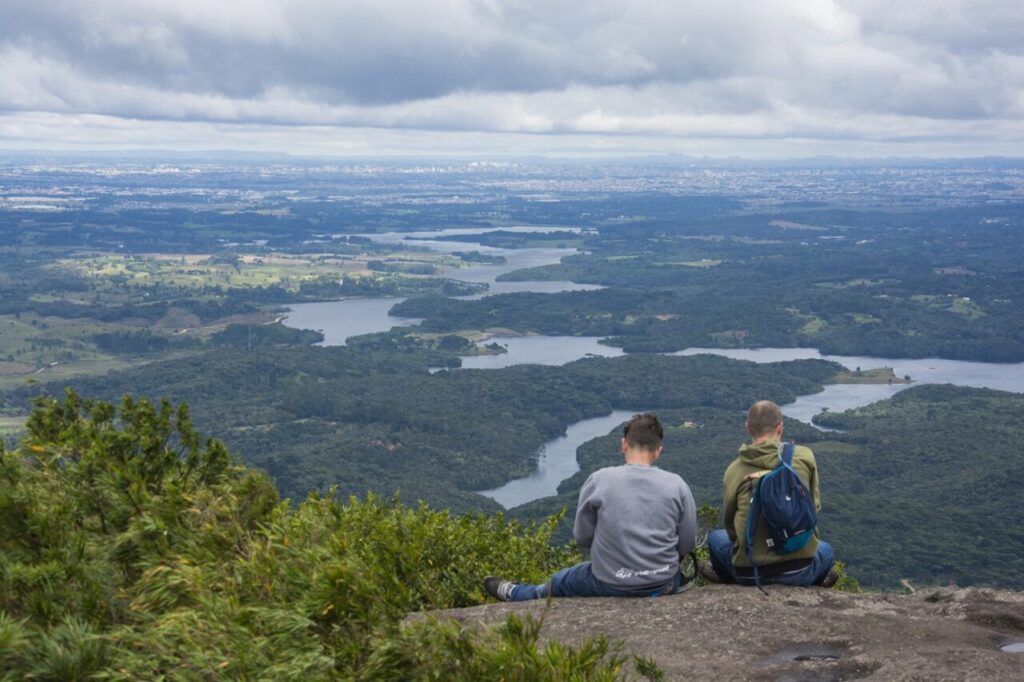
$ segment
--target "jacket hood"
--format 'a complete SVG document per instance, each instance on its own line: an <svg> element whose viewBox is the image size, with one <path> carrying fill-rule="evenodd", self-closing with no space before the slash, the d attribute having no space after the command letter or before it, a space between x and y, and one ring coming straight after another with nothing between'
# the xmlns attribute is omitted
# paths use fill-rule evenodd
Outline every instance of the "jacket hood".
<svg viewBox="0 0 1024 682"><path fill-rule="evenodd" d="M773 469L778 463L778 456L780 445L780 440L776 439L770 439L757 444L744 444L739 449L739 455L743 462L754 467L764 469Z"/></svg>

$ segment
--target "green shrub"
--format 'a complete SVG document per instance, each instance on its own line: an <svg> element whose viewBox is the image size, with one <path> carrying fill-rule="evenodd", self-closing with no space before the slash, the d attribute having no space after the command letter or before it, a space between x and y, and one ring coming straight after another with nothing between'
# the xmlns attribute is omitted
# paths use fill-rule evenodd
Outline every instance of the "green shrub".
<svg viewBox="0 0 1024 682"><path fill-rule="evenodd" d="M399 635L375 651L361 672L367 679L400 681L409 679L409 671L417 671L414 679L474 682L480 680L573 680L598 682L624 679L631 676L626 664L629 659L602 637L587 641L575 648L552 641L540 647L538 643L543 621L527 616L524 620L512 615L502 624L490 631L469 629L453 621L426 620L407 628ZM651 659L633 657L633 668L638 677L651 680L663 680L663 673Z"/></svg>
<svg viewBox="0 0 1024 682"><path fill-rule="evenodd" d="M849 575L847 568L846 563L838 560L834 563L833 569L838 573L839 577L833 587L833 589L854 593L859 593L862 591L860 583L857 578Z"/></svg>
<svg viewBox="0 0 1024 682"><path fill-rule="evenodd" d="M25 657L30 647L29 633L23 621L12 618L0 610L0 679L5 681L19 679L15 669Z"/></svg>
<svg viewBox="0 0 1024 682"><path fill-rule="evenodd" d="M495 679L616 679L624 676L623 660L601 639L570 648L555 644L537 647L538 623L511 619L495 632L470 631L451 623L428 622L408 629L399 625L410 611L481 604L481 576L505 571L535 582L579 558L573 551L549 544L558 518L526 526L497 515L457 515L373 497L340 501L334 495L312 496L294 508L281 501L267 475L234 463L220 442L202 439L192 430L187 408L124 399L120 407L82 399L69 391L65 401L41 401L28 421L29 436L15 452L0 452L0 663L7 679Z"/></svg>

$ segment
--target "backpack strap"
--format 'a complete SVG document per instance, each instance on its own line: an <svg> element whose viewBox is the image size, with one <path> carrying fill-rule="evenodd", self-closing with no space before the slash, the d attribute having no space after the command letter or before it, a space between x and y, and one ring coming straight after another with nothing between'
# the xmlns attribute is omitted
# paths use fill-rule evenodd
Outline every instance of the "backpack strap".
<svg viewBox="0 0 1024 682"><path fill-rule="evenodd" d="M754 539L758 522L760 517L760 498L759 491L761 476L755 477L748 477L751 481L752 491L750 504L745 532L746 550L747 556L753 568L754 572L755 583L760 590L764 592L760 579L757 563L753 560L753 553Z"/></svg>
<svg viewBox="0 0 1024 682"><path fill-rule="evenodd" d="M795 450L795 446L793 442L785 442L780 444L779 453L779 458L782 464L789 467L792 467L792 462Z"/></svg>

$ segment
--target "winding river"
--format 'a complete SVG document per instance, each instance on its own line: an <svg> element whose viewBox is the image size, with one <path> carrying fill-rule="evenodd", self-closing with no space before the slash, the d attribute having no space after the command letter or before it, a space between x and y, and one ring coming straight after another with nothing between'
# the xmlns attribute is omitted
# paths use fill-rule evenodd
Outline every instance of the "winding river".
<svg viewBox="0 0 1024 682"><path fill-rule="evenodd" d="M576 456L577 448L585 442L604 435L617 428L634 414L644 410L615 410L608 415L579 421L567 427L565 434L544 444L538 451L537 467L529 476L513 480L500 487L478 493L496 501L506 508L512 508L540 498L555 495L559 484L580 470Z"/></svg>
<svg viewBox="0 0 1024 682"><path fill-rule="evenodd" d="M714 354L741 360L765 363L799 359L823 359L838 362L848 368L892 367L897 376L911 375L915 383L945 383L1018 392L1024 392L1024 363L1002 364L959 361L933 358L916 360L824 355L813 349L797 348L727 349L707 348L691 348L673 355ZM619 410L607 417L584 420L569 427L565 436L549 442L538 451L538 469L529 476L514 480L499 488L481 492L509 508L557 493L558 483L579 471L575 448L593 438L605 435L636 412ZM574 337L497 337L491 340L507 346L510 351L506 354L469 359L490 361L475 366L495 368L530 362L542 364L563 364L591 351L597 339ZM831 384L818 393L800 396L793 402L782 406L787 417L810 423L813 417L824 409L840 412L889 398L914 384ZM621 354L620 349L601 347L610 350L609 355Z"/></svg>
<svg viewBox="0 0 1024 682"><path fill-rule="evenodd" d="M910 360L857 356L822 355L816 349L798 348L727 349L709 348L690 348L673 355L713 354L761 363L803 359L824 359L838 362L850 369L892 367L897 376L909 375L916 383L946 383L1024 393L1024 363L1002 364L947 360L934 358ZM496 282L496 276L518 269L556 263L576 249L548 248L500 249L469 241L432 241L429 237L466 235L500 230L524 233L563 230L567 228L516 227L487 229L450 229L427 232L398 232L364 235L375 241L427 249L439 253L470 251L505 256L504 264L446 268L443 275L461 280L489 284L489 292L465 298L477 298L493 294L523 292L555 293L560 291L597 289L602 287L571 282ZM635 412L630 410L617 410L603 417L583 420L567 427L566 434L547 443L538 450L538 467L531 475L480 493L509 508L556 493L558 484L579 470L575 451L582 443L610 432ZM420 319L389 316L388 311L404 298L357 298L292 305L284 324L297 328L318 329L324 333L323 345L343 345L350 336L389 330L394 327L419 324ZM494 369L527 363L561 365L589 355L612 357L623 354L619 348L599 344L599 337L546 336L501 336L487 340L506 346L507 354L463 357L463 368ZM828 384L821 393L797 397L797 401L783 406L787 417L807 422L824 409L839 411L858 407L891 397L911 384Z"/></svg>

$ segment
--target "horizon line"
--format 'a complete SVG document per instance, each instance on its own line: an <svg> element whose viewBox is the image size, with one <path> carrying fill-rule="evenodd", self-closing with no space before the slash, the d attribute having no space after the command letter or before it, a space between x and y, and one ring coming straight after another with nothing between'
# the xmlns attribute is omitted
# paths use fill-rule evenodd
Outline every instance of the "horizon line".
<svg viewBox="0 0 1024 682"><path fill-rule="evenodd" d="M449 152L393 154L389 153L369 154L363 152L355 154L311 154L269 150L217 149L177 149L134 147L122 149L99 148L83 149L9 148L0 146L0 158L33 156L102 157L127 156L140 158L149 157L175 157L179 158L200 157L212 159L236 157L252 158L285 159L297 161L359 161L420 162L434 160L475 162L500 161L534 161L541 162L564 161L580 162L588 161L625 162L631 161L708 163L745 163L758 164L812 162L837 162L847 164L893 163L925 163L929 164L979 162L1024 163L1024 156L998 155L944 156L901 155L881 156L846 156L834 154L821 154L802 156L748 157L733 155L695 155L673 152L638 154L535 154L519 154L512 152Z"/></svg>

